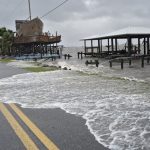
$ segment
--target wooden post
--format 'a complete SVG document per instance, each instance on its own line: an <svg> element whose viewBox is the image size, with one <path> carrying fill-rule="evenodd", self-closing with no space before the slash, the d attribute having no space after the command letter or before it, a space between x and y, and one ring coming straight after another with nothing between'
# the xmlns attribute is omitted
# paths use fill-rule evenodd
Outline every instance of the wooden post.
<svg viewBox="0 0 150 150"><path fill-rule="evenodd" d="M100 39L98 39L98 52L100 55Z"/></svg>
<svg viewBox="0 0 150 150"><path fill-rule="evenodd" d="M149 37L147 37L147 54L149 54Z"/></svg>
<svg viewBox="0 0 150 150"><path fill-rule="evenodd" d="M144 68L144 56L142 56L141 61L141 67Z"/></svg>
<svg viewBox="0 0 150 150"><path fill-rule="evenodd" d="M150 60L149 56L147 59L147 64L149 64Z"/></svg>
<svg viewBox="0 0 150 150"><path fill-rule="evenodd" d="M50 53L52 56L52 47L50 43Z"/></svg>
<svg viewBox="0 0 150 150"><path fill-rule="evenodd" d="M112 68L112 61L109 61L110 65L110 68Z"/></svg>
<svg viewBox="0 0 150 150"><path fill-rule="evenodd" d="M86 40L84 40L84 47L85 55L87 53L86 42Z"/></svg>
<svg viewBox="0 0 150 150"><path fill-rule="evenodd" d="M83 53L81 51L80 55L81 53L81 59L83 59Z"/></svg>
<svg viewBox="0 0 150 150"><path fill-rule="evenodd" d="M66 61L67 55L68 54L64 54L64 57Z"/></svg>
<svg viewBox="0 0 150 150"><path fill-rule="evenodd" d="M93 40L91 40L91 48L92 56L94 52L93 49Z"/></svg>
<svg viewBox="0 0 150 150"><path fill-rule="evenodd" d="M78 60L79 58L80 52L78 52L77 54L78 56Z"/></svg>
<svg viewBox="0 0 150 150"><path fill-rule="evenodd" d="M125 52L127 49L127 45L125 43Z"/></svg>
<svg viewBox="0 0 150 150"><path fill-rule="evenodd" d="M146 38L144 36L144 55L146 55Z"/></svg>
<svg viewBox="0 0 150 150"><path fill-rule="evenodd" d="M109 37L108 40L108 54L110 51L110 46Z"/></svg>
<svg viewBox="0 0 150 150"><path fill-rule="evenodd" d="M141 48L140 42L140 38L138 38L138 54L140 54L140 48L141 50L140 46Z"/></svg>
<svg viewBox="0 0 150 150"><path fill-rule="evenodd" d="M36 53L35 46L35 45L36 44L32 44L32 50L35 56Z"/></svg>
<svg viewBox="0 0 150 150"><path fill-rule="evenodd" d="M111 40L112 52L114 51L114 47L113 38L111 38Z"/></svg>
<svg viewBox="0 0 150 150"><path fill-rule="evenodd" d="M45 48L46 54L48 53L47 44L45 44Z"/></svg>
<svg viewBox="0 0 150 150"><path fill-rule="evenodd" d="M21 48L19 48L19 57L21 57Z"/></svg>
<svg viewBox="0 0 150 150"><path fill-rule="evenodd" d="M97 60L95 60L96 67L100 66L99 65L99 61Z"/></svg>
<svg viewBox="0 0 150 150"><path fill-rule="evenodd" d="M58 32L56 30L56 39L58 36ZM56 42L56 44L57 44L57 43Z"/></svg>
<svg viewBox="0 0 150 150"><path fill-rule="evenodd" d="M124 62L122 58L121 61L121 69L123 69Z"/></svg>
<svg viewBox="0 0 150 150"><path fill-rule="evenodd" d="M41 59L43 58L42 55L43 51L42 46L42 44L40 44L40 47Z"/></svg>
<svg viewBox="0 0 150 150"><path fill-rule="evenodd" d="M129 66L131 66L132 62L130 58L129 61Z"/></svg>
<svg viewBox="0 0 150 150"><path fill-rule="evenodd" d="M101 55L103 50L103 44L101 39Z"/></svg>
<svg viewBox="0 0 150 150"><path fill-rule="evenodd" d="M88 66L88 62L89 63L87 59L85 63L86 65L87 66Z"/></svg>
<svg viewBox="0 0 150 150"><path fill-rule="evenodd" d="M115 39L115 50L117 53L118 46L117 39Z"/></svg>
<svg viewBox="0 0 150 150"><path fill-rule="evenodd" d="M54 53L55 50L55 44L53 44L53 55L55 52Z"/></svg>
<svg viewBox="0 0 150 150"><path fill-rule="evenodd" d="M131 56L131 47L132 43L131 38L130 36L128 39L128 55Z"/></svg>

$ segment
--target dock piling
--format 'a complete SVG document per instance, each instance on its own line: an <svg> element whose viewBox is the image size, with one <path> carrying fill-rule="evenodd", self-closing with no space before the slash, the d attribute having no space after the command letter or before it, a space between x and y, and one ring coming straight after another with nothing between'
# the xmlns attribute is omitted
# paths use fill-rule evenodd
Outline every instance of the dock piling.
<svg viewBox="0 0 150 150"><path fill-rule="evenodd" d="M96 67L100 66L99 65L99 64L98 60L95 60Z"/></svg>
<svg viewBox="0 0 150 150"><path fill-rule="evenodd" d="M85 63L87 67L90 63L90 65L96 65L97 68L99 65L99 61L98 60L92 61L93 60L88 61L88 59Z"/></svg>
<svg viewBox="0 0 150 150"><path fill-rule="evenodd" d="M142 56L141 63L141 67L144 68L144 56Z"/></svg>
<svg viewBox="0 0 150 150"><path fill-rule="evenodd" d="M150 58L147 58L147 64L149 64L150 60Z"/></svg>
<svg viewBox="0 0 150 150"><path fill-rule="evenodd" d="M110 68L112 68L112 61L109 61L110 65Z"/></svg>
<svg viewBox="0 0 150 150"><path fill-rule="evenodd" d="M81 52L81 59L83 59L83 52Z"/></svg>
<svg viewBox="0 0 150 150"><path fill-rule="evenodd" d="M131 66L132 62L130 58L129 61L129 66Z"/></svg>
<svg viewBox="0 0 150 150"><path fill-rule="evenodd" d="M66 61L67 54L64 54L64 57Z"/></svg>
<svg viewBox="0 0 150 150"><path fill-rule="evenodd" d="M80 52L78 52L77 54L78 56L78 60L79 58Z"/></svg>
<svg viewBox="0 0 150 150"><path fill-rule="evenodd" d="M124 62L122 58L121 60L121 68L122 70L124 66Z"/></svg>

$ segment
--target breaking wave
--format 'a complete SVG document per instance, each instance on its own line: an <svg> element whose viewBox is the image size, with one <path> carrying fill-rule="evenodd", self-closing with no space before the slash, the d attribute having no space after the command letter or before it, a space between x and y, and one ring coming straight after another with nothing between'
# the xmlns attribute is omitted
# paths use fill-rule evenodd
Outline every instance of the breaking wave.
<svg viewBox="0 0 150 150"><path fill-rule="evenodd" d="M125 68L122 70L116 66L114 68L110 69L107 62L101 62L98 68L91 66L85 67L85 60L79 60L74 59L66 61L60 60L54 64L58 66L65 67L72 70L60 70L51 72L37 73L30 73L22 74L0 80L0 98L2 102L9 103L11 102L20 104L24 107L31 108L60 108L69 113L81 116L86 120L86 125L97 141L112 150L149 150L150 148L149 141L150 143L150 79L149 75L150 73L149 68L140 69L138 68ZM50 65L55 65L51 62L46 62ZM16 65L15 63L8 65ZM21 63L21 67L23 67L23 63Z"/></svg>

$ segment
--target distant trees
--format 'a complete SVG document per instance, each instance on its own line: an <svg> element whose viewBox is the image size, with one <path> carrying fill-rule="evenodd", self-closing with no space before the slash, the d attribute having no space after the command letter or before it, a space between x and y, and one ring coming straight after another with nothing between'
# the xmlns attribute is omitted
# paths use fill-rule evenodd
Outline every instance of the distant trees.
<svg viewBox="0 0 150 150"><path fill-rule="evenodd" d="M0 55L10 55L11 48L12 44L12 42L14 35L13 31L5 28L6 27L2 27L1 29L0 27Z"/></svg>

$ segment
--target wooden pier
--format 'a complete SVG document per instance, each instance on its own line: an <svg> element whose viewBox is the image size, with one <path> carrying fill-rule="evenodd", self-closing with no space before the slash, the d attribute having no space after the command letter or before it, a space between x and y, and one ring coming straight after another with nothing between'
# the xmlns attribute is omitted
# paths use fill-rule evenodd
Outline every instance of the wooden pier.
<svg viewBox="0 0 150 150"><path fill-rule="evenodd" d="M91 65L96 65L97 68L99 65L99 61L98 60L92 61L93 60L88 61L88 60L85 62L86 66Z"/></svg>
<svg viewBox="0 0 150 150"><path fill-rule="evenodd" d="M89 37L81 39L84 41L84 52L85 56L89 54L93 57L106 57L106 58L110 56L119 57L120 57L121 54L121 57L130 57L134 54L137 54L146 55L150 54L150 28L138 27L127 27L129 28L122 29L117 31L102 35ZM122 44L124 40L125 43L122 45L125 45L121 49L119 43L121 39ZM133 40L136 41L136 45L133 45Z"/></svg>
<svg viewBox="0 0 150 150"><path fill-rule="evenodd" d="M64 54L65 61L68 57L68 61L72 56L69 54Z"/></svg>
<svg viewBox="0 0 150 150"><path fill-rule="evenodd" d="M124 63L128 63L130 67L131 65L133 60L141 60L141 67L144 68L145 62L146 59L148 65L150 61L150 55L140 55L142 56L138 56L134 57L136 56L132 57L121 57L113 59L109 61L110 67L111 69L113 65L113 63L120 63L121 67L122 70L124 67Z"/></svg>

